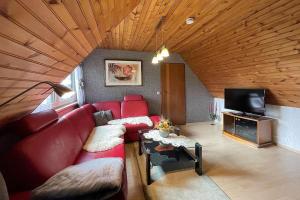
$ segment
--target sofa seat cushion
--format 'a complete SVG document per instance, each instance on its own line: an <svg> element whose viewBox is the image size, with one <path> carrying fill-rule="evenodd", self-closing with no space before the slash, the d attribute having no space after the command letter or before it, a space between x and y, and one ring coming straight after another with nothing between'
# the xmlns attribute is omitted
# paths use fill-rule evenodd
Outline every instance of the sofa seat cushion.
<svg viewBox="0 0 300 200"><path fill-rule="evenodd" d="M137 141L139 140L138 131L142 129L148 129L152 127L150 127L146 124L140 123L142 124L124 124L124 125L126 128L125 138L125 142L132 142Z"/></svg>
<svg viewBox="0 0 300 200"><path fill-rule="evenodd" d="M112 125L116 125L133 124L146 124L150 127L154 126L153 125L153 123L151 119L147 116L142 116L138 117L130 117L119 119L112 120L108 122L108 124Z"/></svg>
<svg viewBox="0 0 300 200"><path fill-rule="evenodd" d="M112 149L107 150L105 151L93 152L88 152L84 150L81 151L74 164L78 164L80 163L87 162L87 161L99 158L115 157L119 157L123 159L125 163L126 156L125 158L125 144L123 143L116 146ZM113 197L109 199L111 200L126 200L127 194L127 180L126 167L123 171L122 190L121 190Z"/></svg>
<svg viewBox="0 0 300 200"><path fill-rule="evenodd" d="M124 126L122 125L105 125L103 126L98 126L93 129L83 147L83 149L89 152L96 152L103 151L111 149L120 144L124 143L123 136L126 130Z"/></svg>
<svg viewBox="0 0 300 200"><path fill-rule="evenodd" d="M148 126L148 125L143 123L137 124L124 124L125 128L126 127L125 140L126 144L128 142L132 142L140 140L139 139L138 131L144 129L148 129L154 127L154 125L158 123L160 119L160 116L151 116L150 118L153 124L153 126Z"/></svg>
<svg viewBox="0 0 300 200"><path fill-rule="evenodd" d="M120 144L111 149L105 151L93 152L88 152L84 150L81 151L78 156L75 162L75 164L81 163L84 162L95 159L99 158L112 157L119 157L124 159L125 161L125 146L123 142L122 144Z"/></svg>
<svg viewBox="0 0 300 200"><path fill-rule="evenodd" d="M18 192L10 195L9 198L11 200L31 200L31 192L27 191L29 192Z"/></svg>

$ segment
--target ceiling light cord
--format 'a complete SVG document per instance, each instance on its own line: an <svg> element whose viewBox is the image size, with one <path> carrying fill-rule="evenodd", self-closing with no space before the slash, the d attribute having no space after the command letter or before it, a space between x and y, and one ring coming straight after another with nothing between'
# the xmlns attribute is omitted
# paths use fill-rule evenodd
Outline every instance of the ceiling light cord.
<svg viewBox="0 0 300 200"><path fill-rule="evenodd" d="M169 52L164 43L164 28L163 30L164 21L165 17L162 17L159 22L155 29L155 54L152 60L153 65L154 64L156 64L160 61L163 61L164 58L169 56ZM161 36L161 40L159 41L159 45L161 46L158 50L157 47L157 32L160 31Z"/></svg>

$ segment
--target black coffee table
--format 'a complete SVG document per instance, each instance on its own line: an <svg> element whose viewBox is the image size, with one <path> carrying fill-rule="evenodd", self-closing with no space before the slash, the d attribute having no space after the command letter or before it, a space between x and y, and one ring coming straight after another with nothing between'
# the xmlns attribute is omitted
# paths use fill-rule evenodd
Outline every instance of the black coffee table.
<svg viewBox="0 0 300 200"><path fill-rule="evenodd" d="M146 158L146 169L147 183L148 185L152 183L151 176L151 166L160 166L164 167L175 166L175 168L171 170L178 170L180 167L180 170L188 168L193 167L198 175L202 175L202 147L199 143L195 142L195 148L189 149L183 146L177 147L170 145L161 145L159 142L144 138L144 134L150 130L139 130L139 155L145 154Z"/></svg>

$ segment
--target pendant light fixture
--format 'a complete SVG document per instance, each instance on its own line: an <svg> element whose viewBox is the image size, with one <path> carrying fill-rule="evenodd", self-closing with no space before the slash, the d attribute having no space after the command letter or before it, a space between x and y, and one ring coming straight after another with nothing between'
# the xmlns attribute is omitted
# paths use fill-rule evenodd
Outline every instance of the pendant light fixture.
<svg viewBox="0 0 300 200"><path fill-rule="evenodd" d="M161 51L162 58L163 57L168 57L169 56L169 52L165 45L164 45L163 45ZM162 28L162 40L163 44L164 44L164 31Z"/></svg>
<svg viewBox="0 0 300 200"><path fill-rule="evenodd" d="M156 55L158 61L162 61L163 59L163 57L160 51L158 51Z"/></svg>
<svg viewBox="0 0 300 200"><path fill-rule="evenodd" d="M154 56L152 59L152 64L158 64L159 62L158 57L156 52ZM155 50L157 47L157 33L155 29Z"/></svg>
<svg viewBox="0 0 300 200"><path fill-rule="evenodd" d="M163 47L161 51L161 55L164 57L168 57L169 56L169 52L167 48L164 46Z"/></svg>
<svg viewBox="0 0 300 200"><path fill-rule="evenodd" d="M162 44L163 44L161 48L157 50L153 58L152 57L152 62L153 64L157 64L161 61L164 61L162 60L170 55L168 49L167 49L165 44L164 43L164 31L162 27L164 19L166 18L164 17L162 17L157 26L155 29L155 49L157 49L157 31L160 29L162 36Z"/></svg>
<svg viewBox="0 0 300 200"><path fill-rule="evenodd" d="M152 64L158 64L159 63L157 57L155 55L152 59Z"/></svg>

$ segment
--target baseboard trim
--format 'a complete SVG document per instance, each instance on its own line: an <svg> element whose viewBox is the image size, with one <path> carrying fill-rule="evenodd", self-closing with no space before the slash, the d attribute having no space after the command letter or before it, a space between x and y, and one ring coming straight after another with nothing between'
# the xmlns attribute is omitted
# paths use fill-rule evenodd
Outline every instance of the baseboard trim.
<svg viewBox="0 0 300 200"><path fill-rule="evenodd" d="M300 154L300 150L295 149L282 144L276 143L274 144L281 148L291 151L295 153Z"/></svg>

